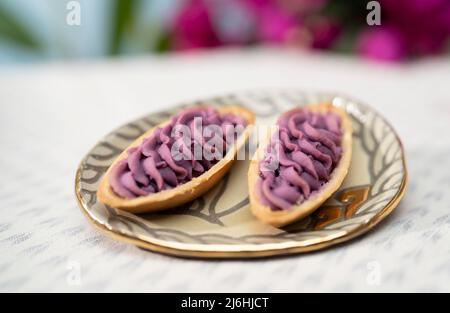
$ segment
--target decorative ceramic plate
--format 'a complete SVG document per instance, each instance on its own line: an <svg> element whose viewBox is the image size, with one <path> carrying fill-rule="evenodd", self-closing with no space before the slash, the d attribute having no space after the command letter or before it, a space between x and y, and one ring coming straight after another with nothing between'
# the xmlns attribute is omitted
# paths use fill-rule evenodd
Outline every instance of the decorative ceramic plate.
<svg viewBox="0 0 450 313"><path fill-rule="evenodd" d="M296 223L280 229L262 224L251 215L248 204L247 172L249 161L237 161L228 175L213 190L190 204L162 213L135 215L105 206L96 200L97 184L111 163L129 144L147 130L165 120L182 108L200 103L193 102L168 111L151 114L121 127L100 141L82 161L76 175L75 188L79 205L90 222L111 237L131 243L145 249L177 256L211 258L243 258L272 256L312 251L328 247L354 238L370 230L395 209L405 192L407 183L407 172L402 144L394 130L382 117L369 107L344 96L332 94L303 92L299 90L263 91L243 92L199 101L212 105L238 104L253 110L257 117L257 124L270 124L275 122L279 114L293 107L325 101L329 101L345 109L351 117L354 130L353 158L349 173L340 189L320 208L312 215Z"/></svg>

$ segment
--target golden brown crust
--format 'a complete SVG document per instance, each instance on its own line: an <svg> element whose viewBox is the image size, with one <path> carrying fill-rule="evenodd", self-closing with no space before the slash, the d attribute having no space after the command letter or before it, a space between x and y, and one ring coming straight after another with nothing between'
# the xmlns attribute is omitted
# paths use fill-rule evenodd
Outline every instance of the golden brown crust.
<svg viewBox="0 0 450 313"><path fill-rule="evenodd" d="M140 145L144 139L149 137L154 131L156 127L150 130L141 136L126 149L122 153L110 167L100 182L97 192L97 196L99 201L111 207L124 210L133 213L155 212L176 207L189 202L202 195L212 188L228 171L231 167L238 151L243 146L250 136L251 127L254 123L255 118L252 112L239 106L227 106L218 108L220 114L232 113L243 118L247 121L247 128L237 141L236 145L228 152L226 156L215 165L208 171L199 177L194 178L190 181L173 189L160 192L143 197L139 197L134 199L125 199L116 195L109 184L109 178L112 168L120 161L127 157L129 149ZM168 121L156 126L160 127L168 123Z"/></svg>
<svg viewBox="0 0 450 313"><path fill-rule="evenodd" d="M341 127L343 132L342 143L343 154L338 165L334 170L330 179L322 188L321 191L299 205L293 206L291 209L282 211L274 211L268 206L262 205L258 199L256 191L257 180L259 176L259 160L258 155L262 154L268 143L261 144L251 162L248 176L250 203L252 213L260 220L265 223L277 227L281 227L303 218L309 215L322 205L334 192L338 190L347 175L350 165L352 153L352 124L346 112L342 109L334 106L328 103L322 103L308 106L303 108L315 112L332 112L340 116L342 123Z"/></svg>

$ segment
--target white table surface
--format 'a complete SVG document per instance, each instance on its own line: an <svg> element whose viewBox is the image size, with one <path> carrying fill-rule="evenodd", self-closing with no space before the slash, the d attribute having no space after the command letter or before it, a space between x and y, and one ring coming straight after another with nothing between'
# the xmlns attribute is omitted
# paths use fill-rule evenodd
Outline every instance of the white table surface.
<svg viewBox="0 0 450 313"><path fill-rule="evenodd" d="M450 291L450 90L450 59L430 59L407 65L377 65L346 57L311 55L273 50L258 50L243 52L230 50L183 56L142 57L133 59L9 66L0 70L0 291L57 291L72 292L99 291L203 292L366 291ZM80 212L74 198L74 174L79 161L96 141L115 127L141 115L185 101L236 90L268 87L288 87L343 92L361 99L373 106L390 120L404 141L410 175L410 185L404 200L394 213L376 229L360 239L339 247L311 254L255 261L207 261L178 259L149 252L107 238L91 227Z"/></svg>

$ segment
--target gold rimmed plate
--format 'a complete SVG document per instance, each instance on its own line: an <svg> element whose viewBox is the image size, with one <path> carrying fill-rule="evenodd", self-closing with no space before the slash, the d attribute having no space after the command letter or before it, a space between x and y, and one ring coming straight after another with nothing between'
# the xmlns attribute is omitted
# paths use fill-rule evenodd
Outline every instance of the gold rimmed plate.
<svg viewBox="0 0 450 313"><path fill-rule="evenodd" d="M177 256L207 258L252 258L299 253L317 250L350 240L370 230L394 210L405 193L407 182L407 171L402 144L394 129L374 110L356 100L337 94L309 92L298 90L271 90L242 92L188 103L167 111L151 114L118 128L95 145L82 161L77 171L75 183L76 195L81 210L92 224L109 236L153 251ZM262 224L250 214L247 181L247 171L250 160L237 161L230 172L213 190L189 204L166 212L142 215L136 215L105 206L97 201L96 192L99 181L116 157L132 142L147 130L167 119L183 107L196 105L200 102L216 106L238 104L253 110L257 118L256 125L273 125L280 113L297 106L302 106L313 103L328 102L345 109L351 118L354 130L353 157L349 173L340 189L320 208L310 216L296 223L281 229Z"/></svg>

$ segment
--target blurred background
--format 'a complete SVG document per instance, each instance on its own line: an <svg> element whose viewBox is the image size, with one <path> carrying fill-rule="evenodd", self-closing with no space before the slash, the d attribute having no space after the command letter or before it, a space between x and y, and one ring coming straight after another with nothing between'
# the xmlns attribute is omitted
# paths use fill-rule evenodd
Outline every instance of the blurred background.
<svg viewBox="0 0 450 313"><path fill-rule="evenodd" d="M380 0L381 14L381 25L369 26L367 22L368 1L360 0L120 0L84 0L72 1L50 0L0 0L0 63L46 61L56 59L91 58L121 55L135 55L227 47L247 47L264 45L293 47L302 50L326 50L343 54L349 54L377 60L395 62L448 53L450 33L450 0Z"/></svg>
<svg viewBox="0 0 450 313"><path fill-rule="evenodd" d="M356 0L0 0L0 180L0 291L121 291L218 292L241 291L251 292L290 291L450 291L450 270L450 136L446 136L450 118L450 65L449 50L450 28L450 0L388 0L370 1ZM81 159L99 139L126 122L177 104L245 90L270 91L271 88L289 88L348 94L372 106L390 121L402 139L406 150L410 179L409 189L402 203L380 229L349 245L315 254L257 262L208 262L174 259L142 251L103 236L90 226L77 207L73 189L74 175ZM368 264L379 263L382 278L379 286L367 284ZM68 285L67 278L73 263L81 265L82 285ZM379 3L380 17L373 16Z"/></svg>

